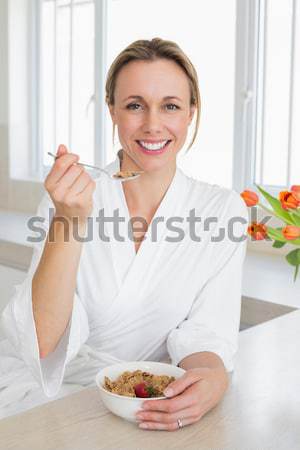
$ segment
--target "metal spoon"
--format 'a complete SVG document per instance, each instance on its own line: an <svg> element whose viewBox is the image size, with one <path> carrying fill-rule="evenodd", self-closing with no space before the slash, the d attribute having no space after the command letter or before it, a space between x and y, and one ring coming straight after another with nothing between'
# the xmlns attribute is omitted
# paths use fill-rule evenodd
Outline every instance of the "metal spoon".
<svg viewBox="0 0 300 450"><path fill-rule="evenodd" d="M109 173L109 172L104 169L91 165L84 163L77 162L76 164L79 165L89 168L93 169L98 170L104 173L108 176L115 181L119 181L123 182L125 181L134 179L140 176L143 171L120 171L114 174ZM59 157L51 152L47 152L48 154L56 159ZM130 174L135 174L133 175L128 175Z"/></svg>

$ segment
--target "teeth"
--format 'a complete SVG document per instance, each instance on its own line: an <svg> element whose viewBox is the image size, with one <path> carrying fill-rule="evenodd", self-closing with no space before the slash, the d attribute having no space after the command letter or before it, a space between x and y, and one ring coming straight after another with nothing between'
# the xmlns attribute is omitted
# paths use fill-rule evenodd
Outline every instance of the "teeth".
<svg viewBox="0 0 300 450"><path fill-rule="evenodd" d="M166 140L159 143L147 143L143 141L138 141L140 145L142 145L145 149L150 150L159 150L163 148L166 144L169 141L167 140Z"/></svg>

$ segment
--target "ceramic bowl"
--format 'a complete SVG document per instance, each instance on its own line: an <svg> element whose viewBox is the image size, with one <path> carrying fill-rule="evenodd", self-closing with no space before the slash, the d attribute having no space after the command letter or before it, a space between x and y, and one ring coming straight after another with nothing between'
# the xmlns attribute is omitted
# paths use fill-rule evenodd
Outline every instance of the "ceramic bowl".
<svg viewBox="0 0 300 450"><path fill-rule="evenodd" d="M97 386L98 386L101 398L105 406L113 413L131 422L137 422L135 415L138 410L142 410L141 406L144 401L150 401L167 398L165 396L159 397L143 398L122 396L108 391L103 387L104 383L104 377L107 376L113 381L125 371L129 371L140 370L148 372L155 375L163 375L174 376L176 379L181 377L185 372L185 370L179 367L170 364L150 361L138 361L134 362L128 362L120 363L108 366L102 369L97 373L95 381Z"/></svg>

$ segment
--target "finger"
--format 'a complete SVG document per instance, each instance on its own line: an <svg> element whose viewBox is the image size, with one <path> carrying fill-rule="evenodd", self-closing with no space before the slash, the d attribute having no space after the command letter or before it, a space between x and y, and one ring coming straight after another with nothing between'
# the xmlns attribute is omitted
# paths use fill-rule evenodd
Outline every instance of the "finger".
<svg viewBox="0 0 300 450"><path fill-rule="evenodd" d="M69 168L62 177L56 185L55 191L58 192L63 192L70 189L74 182L81 176L84 171L84 170L81 166L73 165L69 167Z"/></svg>
<svg viewBox="0 0 300 450"><path fill-rule="evenodd" d="M95 189L96 184L94 180L91 180L89 183L82 192L78 194L82 198L84 202L89 202L91 199L93 192Z"/></svg>
<svg viewBox="0 0 300 450"><path fill-rule="evenodd" d="M82 193L87 186L90 182L92 180L89 174L84 170L83 170L78 177L77 177L69 188L69 194L74 196L79 194Z"/></svg>
<svg viewBox="0 0 300 450"><path fill-rule="evenodd" d="M171 431L175 431L180 429L176 420L175 422L169 423L149 422L143 422L139 424L139 428L151 430L160 430ZM193 423L197 422L200 418L201 417L189 417L191 418L186 418L182 420L181 419L182 425L184 427Z"/></svg>
<svg viewBox="0 0 300 450"><path fill-rule="evenodd" d="M177 395L183 392L186 388L204 378L206 374L206 372L201 370L200 368L196 368L198 369L196 370L191 369L185 372L183 376L169 384L167 388L164 390L164 394L168 397L172 397Z"/></svg>
<svg viewBox="0 0 300 450"><path fill-rule="evenodd" d="M47 177L45 182L49 187L53 186L59 182L60 180L71 166L78 161L79 157L80 156L70 153L66 153L61 156L57 158L50 171Z"/></svg>
<svg viewBox="0 0 300 450"><path fill-rule="evenodd" d="M167 413L175 412L188 407L195 404L198 400L195 394L195 389L192 389L193 385L183 393L171 399L159 400L148 401L144 401L142 405L143 410L160 411L169 412Z"/></svg>
<svg viewBox="0 0 300 450"><path fill-rule="evenodd" d="M63 144L60 144L57 151L56 156L59 157L63 155L64 154L68 153L67 147Z"/></svg>
<svg viewBox="0 0 300 450"><path fill-rule="evenodd" d="M169 413L157 411L150 411L140 412L135 416L140 420L150 422L169 423L173 423L177 421L177 419L187 418L192 417L196 417L200 412L200 408L198 405L194 405L187 408L177 411L173 413Z"/></svg>

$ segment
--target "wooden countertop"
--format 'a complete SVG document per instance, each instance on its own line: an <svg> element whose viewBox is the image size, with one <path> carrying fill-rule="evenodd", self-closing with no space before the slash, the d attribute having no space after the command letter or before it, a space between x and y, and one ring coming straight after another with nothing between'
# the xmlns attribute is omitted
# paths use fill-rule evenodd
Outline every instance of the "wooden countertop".
<svg viewBox="0 0 300 450"><path fill-rule="evenodd" d="M204 417L201 421L174 432L141 430L134 424L125 421L108 412L102 404L96 387L86 389L74 394L32 409L0 421L0 448L7 450L97 450L149 450L185 449L194 450L299 450L300 440L300 309L273 320L241 332L239 352L230 387L222 403Z"/></svg>

